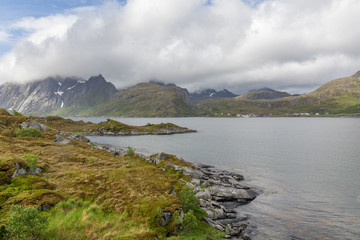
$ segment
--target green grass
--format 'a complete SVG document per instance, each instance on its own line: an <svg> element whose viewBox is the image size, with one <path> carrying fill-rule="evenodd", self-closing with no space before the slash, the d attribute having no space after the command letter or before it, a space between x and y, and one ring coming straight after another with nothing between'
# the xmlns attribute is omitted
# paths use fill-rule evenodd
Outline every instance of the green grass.
<svg viewBox="0 0 360 240"><path fill-rule="evenodd" d="M15 131L16 136L19 137L42 137L42 133L38 130L34 128L27 128L25 129L19 129Z"/></svg>
<svg viewBox="0 0 360 240"><path fill-rule="evenodd" d="M106 212L99 206L93 203L81 201L70 200L60 203L48 213L48 226L44 233L48 239L131 239L150 239L154 236L154 232L145 226L131 220L126 213Z"/></svg>

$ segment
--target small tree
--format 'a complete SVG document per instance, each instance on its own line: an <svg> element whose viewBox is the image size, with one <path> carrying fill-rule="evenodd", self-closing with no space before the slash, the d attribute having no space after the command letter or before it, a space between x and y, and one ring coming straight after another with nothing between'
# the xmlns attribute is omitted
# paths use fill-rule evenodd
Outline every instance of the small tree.
<svg viewBox="0 0 360 240"><path fill-rule="evenodd" d="M19 137L42 137L42 133L37 129L33 128L27 128L25 129L19 129L15 131L16 136Z"/></svg>
<svg viewBox="0 0 360 240"><path fill-rule="evenodd" d="M184 232L189 233L187 232L191 232L190 231L198 228L198 222L197 218L192 210L189 210L184 216L182 227Z"/></svg>
<svg viewBox="0 0 360 240"><path fill-rule="evenodd" d="M28 207L22 206L17 205L12 207L9 213L10 215L6 228L11 238L20 240L24 239L28 240L29 239L36 239L41 238L42 230L46 228L46 218L40 215L37 209L32 207Z"/></svg>
<svg viewBox="0 0 360 240"><path fill-rule="evenodd" d="M37 167L37 160L38 160L36 155L27 153L24 155L24 159L27 163L32 171L35 171Z"/></svg>
<svg viewBox="0 0 360 240"><path fill-rule="evenodd" d="M128 156L133 157L135 154L135 149L129 146L128 145L127 154Z"/></svg>

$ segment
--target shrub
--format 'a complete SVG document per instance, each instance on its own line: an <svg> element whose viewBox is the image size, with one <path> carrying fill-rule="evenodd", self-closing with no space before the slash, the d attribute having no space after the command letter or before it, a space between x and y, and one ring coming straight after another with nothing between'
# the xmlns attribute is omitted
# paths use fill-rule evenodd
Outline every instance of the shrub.
<svg viewBox="0 0 360 240"><path fill-rule="evenodd" d="M32 207L27 207L17 205L19 206L13 206L10 210L9 214L10 216L7 224L6 229L11 237L15 239L36 239L40 238L42 234L42 230L46 229L46 218L40 215L37 209Z"/></svg>
<svg viewBox="0 0 360 240"><path fill-rule="evenodd" d="M38 160L36 155L27 153L24 155L24 159L27 163L33 172L34 171L35 171L37 167L37 160Z"/></svg>
<svg viewBox="0 0 360 240"><path fill-rule="evenodd" d="M184 186L180 192L179 197L179 198L182 204L183 210L186 213L191 210L193 210L193 211L197 209L199 204L201 203L199 201L196 197L193 191L190 187Z"/></svg>
<svg viewBox="0 0 360 240"><path fill-rule="evenodd" d="M183 222L182 225L182 230L186 233L187 233L198 228L198 221L196 216L195 215L193 210L189 210L184 216Z"/></svg>
<svg viewBox="0 0 360 240"><path fill-rule="evenodd" d="M135 149L129 146L128 145L127 151L127 155L131 157L133 157L135 154Z"/></svg>
<svg viewBox="0 0 360 240"><path fill-rule="evenodd" d="M42 133L38 130L34 128L28 128L24 129L20 129L16 130L16 132L15 133L17 137L42 137Z"/></svg>

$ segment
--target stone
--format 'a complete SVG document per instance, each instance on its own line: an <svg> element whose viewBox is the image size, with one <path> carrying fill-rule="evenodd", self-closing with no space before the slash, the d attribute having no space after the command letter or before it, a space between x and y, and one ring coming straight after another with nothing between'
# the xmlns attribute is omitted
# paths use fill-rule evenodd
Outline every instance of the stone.
<svg viewBox="0 0 360 240"><path fill-rule="evenodd" d="M213 220L221 219L225 219L226 217L226 216L225 212L221 209L207 209L205 210L209 218Z"/></svg>
<svg viewBox="0 0 360 240"><path fill-rule="evenodd" d="M166 154L163 152L162 152L158 154L158 158L161 160L167 160L168 158L167 154Z"/></svg>
<svg viewBox="0 0 360 240"><path fill-rule="evenodd" d="M199 199L207 200L211 200L211 196L209 190L205 189L206 190L202 190L195 194L195 196Z"/></svg>
<svg viewBox="0 0 360 240"><path fill-rule="evenodd" d="M15 170L11 177L11 179L12 179L19 176L26 175L28 173L26 169L25 168L21 168L19 164L17 162L16 165Z"/></svg>
<svg viewBox="0 0 360 240"><path fill-rule="evenodd" d="M191 180L191 184L192 183L195 185L200 185L200 181L201 183L200 179L194 178Z"/></svg>
<svg viewBox="0 0 360 240"><path fill-rule="evenodd" d="M226 218L236 218L237 216L237 214L235 213L226 213Z"/></svg>
<svg viewBox="0 0 360 240"><path fill-rule="evenodd" d="M62 137L62 136L57 134L56 137L56 139L54 141L58 143L67 145L72 144L70 140L66 138Z"/></svg>
<svg viewBox="0 0 360 240"><path fill-rule="evenodd" d="M211 226L221 231L224 231L225 230L225 226L223 226L223 225L216 222L209 218L205 218L205 221Z"/></svg>
<svg viewBox="0 0 360 240"><path fill-rule="evenodd" d="M170 193L171 194L176 197L177 197L177 195L174 189L172 189Z"/></svg>
<svg viewBox="0 0 360 240"><path fill-rule="evenodd" d="M251 190L239 189L233 187L213 186L211 187L210 188L210 192L213 197L216 201L236 201L240 203L247 202L252 200L256 198L256 196L257 196L255 192Z"/></svg>
<svg viewBox="0 0 360 240"><path fill-rule="evenodd" d="M29 121L28 122L24 122L19 125L24 129L30 128L34 128L40 131L43 131L47 129L48 127L40 123Z"/></svg>
<svg viewBox="0 0 360 240"><path fill-rule="evenodd" d="M164 216L162 218L162 226L166 226L169 222L171 218L171 212L164 212Z"/></svg>

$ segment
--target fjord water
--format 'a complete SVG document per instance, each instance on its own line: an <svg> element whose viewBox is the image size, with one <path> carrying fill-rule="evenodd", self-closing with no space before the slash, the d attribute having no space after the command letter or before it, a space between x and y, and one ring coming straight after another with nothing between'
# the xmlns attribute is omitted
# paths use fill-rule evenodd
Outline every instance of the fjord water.
<svg viewBox="0 0 360 240"><path fill-rule="evenodd" d="M205 163L242 173L246 178L245 183L254 187L260 194L253 202L240 208L240 214L248 216L249 227L253 239L360 239L360 119L354 118L253 118L249 119L225 118L113 118L122 122L133 125L143 125L150 123L172 122L176 124L198 130L198 133L164 136L106 137L91 137L92 141L117 145L123 147L131 146L143 153L149 153L163 152L175 154L189 161ZM86 118L86 120L98 122L104 118Z"/></svg>

